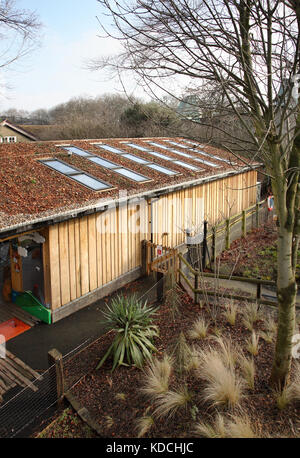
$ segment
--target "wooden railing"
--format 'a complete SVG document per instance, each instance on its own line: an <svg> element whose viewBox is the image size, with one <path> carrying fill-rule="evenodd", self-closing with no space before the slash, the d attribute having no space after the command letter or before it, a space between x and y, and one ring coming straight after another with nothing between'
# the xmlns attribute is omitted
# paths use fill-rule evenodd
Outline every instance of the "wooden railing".
<svg viewBox="0 0 300 458"><path fill-rule="evenodd" d="M231 237L230 236L232 227L241 222L241 237L246 237L247 227L247 219L251 216L255 214L255 227L258 228L260 221L259 214L262 208L266 201L263 200L237 214L226 219L220 223L212 227L211 232L207 237L207 240L212 239L212 260L216 260L216 243L218 235L225 232L225 250L230 248Z"/></svg>
<svg viewBox="0 0 300 458"><path fill-rule="evenodd" d="M225 298L230 298L239 300L252 301L250 302L256 301L260 304L264 305L277 306L277 302L268 300L262 299L261 294L261 289L262 285L267 286L276 286L276 282L272 281L255 278L249 278L210 273L202 272L199 270L193 268L184 257L181 253L178 254L179 262L178 274L179 276L179 283L182 283L182 278L185 282L194 296L195 303L199 303L199 296L202 295L213 296L220 295ZM201 290L200 286L200 280L205 279L205 277L212 278L243 282L257 285L256 286L256 296L244 296L236 294L226 293L219 293L216 291L211 291L206 288ZM183 272L182 264L186 266L187 272ZM192 276L192 279L188 278L189 274Z"/></svg>
<svg viewBox="0 0 300 458"><path fill-rule="evenodd" d="M143 269L145 274L148 275L152 272L158 272L162 274L165 274L172 270L176 273L178 270L178 249L162 246L145 240L142 242L143 264Z"/></svg>

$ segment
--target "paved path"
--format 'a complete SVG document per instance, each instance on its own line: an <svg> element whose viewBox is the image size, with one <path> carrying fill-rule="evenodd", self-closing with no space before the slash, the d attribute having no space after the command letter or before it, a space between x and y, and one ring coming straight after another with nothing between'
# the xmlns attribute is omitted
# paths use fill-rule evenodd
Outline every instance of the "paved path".
<svg viewBox="0 0 300 458"><path fill-rule="evenodd" d="M214 282L222 288L230 289L231 290L247 292L255 297L256 295L257 288L255 284L248 283L244 282L230 280L220 279L215 280L214 278L205 277L205 281L215 284ZM262 299L271 300L277 301L276 292L276 287L266 286L262 285L261 291ZM298 291L296 302L300 307L300 291Z"/></svg>
<svg viewBox="0 0 300 458"><path fill-rule="evenodd" d="M103 323L103 312L108 301L113 297L122 291L128 294L132 291L125 287L108 297L104 298L81 310L53 324L49 325L42 323L38 324L26 332L7 342L7 348L32 368L36 370L41 371L48 369L48 353L51 349L55 348L65 355L72 351L80 345L90 340L91 342L101 336L105 331L105 327ZM131 292L136 292L138 297L143 296L150 289L153 284L152 276L139 280L131 285L134 290ZM156 291L154 287L146 296L151 302Z"/></svg>

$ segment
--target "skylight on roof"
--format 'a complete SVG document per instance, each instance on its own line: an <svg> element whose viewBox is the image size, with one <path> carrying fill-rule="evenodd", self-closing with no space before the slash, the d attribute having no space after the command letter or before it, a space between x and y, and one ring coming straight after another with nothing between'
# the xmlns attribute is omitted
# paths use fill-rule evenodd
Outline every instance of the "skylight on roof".
<svg viewBox="0 0 300 458"><path fill-rule="evenodd" d="M63 146L61 147L71 153L73 153L80 156L85 157L87 157L91 155L91 153L84 150L80 148L73 146Z"/></svg>
<svg viewBox="0 0 300 458"><path fill-rule="evenodd" d="M122 155L122 157L126 157L127 159L131 160L140 164L143 164L144 165L149 163L150 162L146 160L137 156L133 155L129 153L127 154Z"/></svg>
<svg viewBox="0 0 300 458"><path fill-rule="evenodd" d="M148 151L148 154L158 157L167 161L171 161L174 159L161 153L159 153L152 151Z"/></svg>
<svg viewBox="0 0 300 458"><path fill-rule="evenodd" d="M178 160L174 161L174 163L181 166L185 168L187 168L194 171L198 171L203 170L203 169L196 167L190 164L188 164Z"/></svg>
<svg viewBox="0 0 300 458"><path fill-rule="evenodd" d="M216 164L209 161L203 160L205 159L197 158L192 158L196 161L204 164L211 167L217 168L221 167L220 166Z"/></svg>
<svg viewBox="0 0 300 458"><path fill-rule="evenodd" d="M61 173L64 174L68 175L71 174L78 172L78 170L66 164L65 163L55 159L51 160L49 160L43 161L44 164Z"/></svg>
<svg viewBox="0 0 300 458"><path fill-rule="evenodd" d="M153 146L155 146L171 152L178 155L185 157L189 159L193 159L193 156L184 152L180 151L177 150L168 146L157 144L159 143L152 142L148 142Z"/></svg>
<svg viewBox="0 0 300 458"><path fill-rule="evenodd" d="M97 156L92 156L94 157L89 157L88 159L96 164L109 169L112 169L117 167L117 164L114 163L105 159L101 158Z"/></svg>
<svg viewBox="0 0 300 458"><path fill-rule="evenodd" d="M196 150L198 151L194 151L198 153L206 156L217 160L220 161L230 164L231 164L231 161L230 160L219 157L219 156L208 153L205 152L201 150Z"/></svg>
<svg viewBox="0 0 300 458"><path fill-rule="evenodd" d="M118 154L123 154L126 152L124 151L123 151L109 145L103 144L95 144L98 148L103 149L110 152Z"/></svg>
<svg viewBox="0 0 300 458"><path fill-rule="evenodd" d="M183 140L184 142L193 146L198 147L204 147L205 145L191 141L187 140Z"/></svg>
<svg viewBox="0 0 300 458"><path fill-rule="evenodd" d="M127 178L131 179L137 182L142 182L149 181L151 180L143 175L137 173L125 168L117 168L119 169L114 169L114 172L118 173L123 176Z"/></svg>
<svg viewBox="0 0 300 458"><path fill-rule="evenodd" d="M150 178L126 168L119 165L111 161L109 161L99 156L93 155L93 156L86 158L90 161L105 168L112 170L112 171L132 180L137 182L141 182L150 181ZM141 164L141 160L148 165L149 162L135 156L129 154L123 153L121 157L131 156L130 159L133 160L132 158Z"/></svg>
<svg viewBox="0 0 300 458"><path fill-rule="evenodd" d="M152 169L162 173L170 176L178 174L179 173L172 170L165 167L161 166L157 164L149 164L148 167Z"/></svg>
<svg viewBox="0 0 300 458"><path fill-rule="evenodd" d="M169 150L170 150L170 148L164 145L158 144L160 143L152 142L151 141L147 143L151 144L150 145L164 149Z"/></svg>
<svg viewBox="0 0 300 458"><path fill-rule="evenodd" d="M80 170L74 167L70 166L64 162L60 160L54 159L49 160L41 160L40 162L45 165L75 181L80 183L92 190L96 191L113 188L111 185Z"/></svg>
<svg viewBox="0 0 300 458"><path fill-rule="evenodd" d="M73 179L90 188L96 191L97 191L110 188L111 186L99 180L84 173L80 174L79 174L72 176Z"/></svg>
<svg viewBox="0 0 300 458"><path fill-rule="evenodd" d="M140 145L138 145L134 143L126 143L126 145L139 150L142 151L147 152L150 150Z"/></svg>
<svg viewBox="0 0 300 458"><path fill-rule="evenodd" d="M190 147L187 146L182 144L169 140L164 140L164 141L169 143L175 146L176 146L186 149Z"/></svg>

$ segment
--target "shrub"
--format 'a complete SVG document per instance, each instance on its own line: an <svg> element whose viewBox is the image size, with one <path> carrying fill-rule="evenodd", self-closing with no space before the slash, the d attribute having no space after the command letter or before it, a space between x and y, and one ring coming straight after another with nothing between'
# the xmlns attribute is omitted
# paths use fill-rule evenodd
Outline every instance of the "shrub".
<svg viewBox="0 0 300 458"><path fill-rule="evenodd" d="M113 358L113 370L119 365L135 365L140 368L144 363L145 359L151 359L152 352L156 350L152 342L153 338L158 335L158 330L157 326L153 325L153 319L156 309L147 306L147 302L143 303L134 295L129 297L122 296L118 296L112 300L104 313L105 322L109 330L116 331L116 335L110 347L98 365L98 370L112 353Z"/></svg>

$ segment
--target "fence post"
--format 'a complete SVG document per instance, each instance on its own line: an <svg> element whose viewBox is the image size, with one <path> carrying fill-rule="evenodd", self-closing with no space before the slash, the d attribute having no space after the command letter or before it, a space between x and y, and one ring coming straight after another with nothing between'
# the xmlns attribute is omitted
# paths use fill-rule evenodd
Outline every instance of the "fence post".
<svg viewBox="0 0 300 458"><path fill-rule="evenodd" d="M228 249L230 248L230 218L229 218L227 219L226 220L226 233L225 248Z"/></svg>
<svg viewBox="0 0 300 458"><path fill-rule="evenodd" d="M180 257L178 254L178 283L180 286L181 282L181 273L180 273L182 266L182 262Z"/></svg>
<svg viewBox="0 0 300 458"><path fill-rule="evenodd" d="M246 212L244 209L242 212L242 237L245 238L246 236Z"/></svg>
<svg viewBox="0 0 300 458"><path fill-rule="evenodd" d="M203 241L202 246L202 251L203 249L202 256L202 269L204 270L206 266L206 262L207 246L207 228L208 224L207 221L204 221Z"/></svg>
<svg viewBox="0 0 300 458"><path fill-rule="evenodd" d="M156 288L157 292L157 300L158 302L162 302L164 297L164 274L160 272L157 271L156 274L156 280L157 284Z"/></svg>
<svg viewBox="0 0 300 458"><path fill-rule="evenodd" d="M216 258L216 229L215 225L212 229L212 262L215 262Z"/></svg>
<svg viewBox="0 0 300 458"><path fill-rule="evenodd" d="M55 366L55 380L58 406L61 407L63 406L64 392L64 382L63 361L63 357L61 353L57 350L53 349L48 352L48 360L49 368L53 366Z"/></svg>
<svg viewBox="0 0 300 458"><path fill-rule="evenodd" d="M257 288L256 299L259 300L261 299L261 283L257 283Z"/></svg>
<svg viewBox="0 0 300 458"><path fill-rule="evenodd" d="M147 250L148 252L147 244L147 240L143 240L142 243L142 276L144 276L148 274L148 261Z"/></svg>
<svg viewBox="0 0 300 458"><path fill-rule="evenodd" d="M195 291L199 289L199 273L198 269L195 273L194 278L194 290L195 288L194 295L194 300L195 304L199 304L199 293Z"/></svg>
<svg viewBox="0 0 300 458"><path fill-rule="evenodd" d="M259 205L257 202L256 207L256 228L260 227L259 226Z"/></svg>

